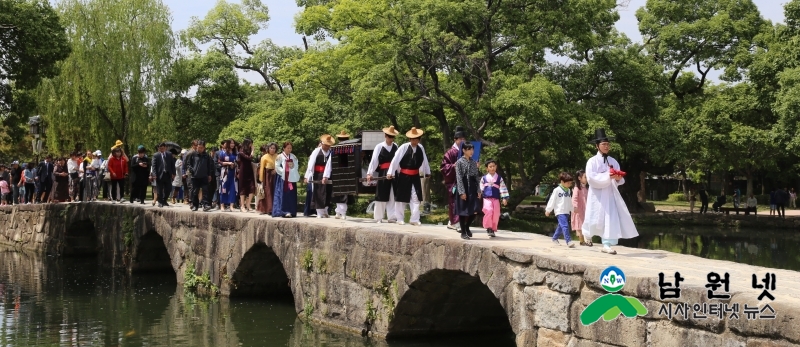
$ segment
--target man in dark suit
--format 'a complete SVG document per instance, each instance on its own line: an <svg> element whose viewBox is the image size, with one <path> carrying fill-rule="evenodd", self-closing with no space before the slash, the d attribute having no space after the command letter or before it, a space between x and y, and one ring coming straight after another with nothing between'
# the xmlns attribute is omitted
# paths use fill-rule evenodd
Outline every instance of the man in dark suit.
<svg viewBox="0 0 800 347"><path fill-rule="evenodd" d="M155 180L157 189L158 201L158 207L170 206L167 203L167 198L169 195L174 177L176 173L175 166L175 160L171 153L166 150L166 143L163 142L158 145L158 153L153 155L151 169L151 179Z"/></svg>
<svg viewBox="0 0 800 347"><path fill-rule="evenodd" d="M52 162L52 155L47 155L44 161L40 163L39 167L37 169L37 175L34 179L40 184L40 190L41 194L38 200L42 203L48 202L48 198L52 188L53 182L53 176L54 165Z"/></svg>

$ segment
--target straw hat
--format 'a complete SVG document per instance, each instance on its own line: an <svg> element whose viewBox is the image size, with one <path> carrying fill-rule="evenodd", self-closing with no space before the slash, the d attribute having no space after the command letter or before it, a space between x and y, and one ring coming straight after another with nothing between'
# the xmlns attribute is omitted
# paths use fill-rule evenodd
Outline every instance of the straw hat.
<svg viewBox="0 0 800 347"><path fill-rule="evenodd" d="M422 136L424 133L424 131L415 127L413 127L406 133L406 137L410 139L418 138Z"/></svg>
<svg viewBox="0 0 800 347"><path fill-rule="evenodd" d="M328 134L325 134L320 137L320 139L321 143L325 145L331 146L335 144L335 141L332 136Z"/></svg>
<svg viewBox="0 0 800 347"><path fill-rule="evenodd" d="M345 132L347 131L343 130L336 136L339 139L349 139L350 137L350 135Z"/></svg>
<svg viewBox="0 0 800 347"><path fill-rule="evenodd" d="M395 126L389 126L391 127L384 128L382 129L385 134L391 136L398 136L400 133L393 127Z"/></svg>
<svg viewBox="0 0 800 347"><path fill-rule="evenodd" d="M116 140L116 141L115 145L110 148L113 149L121 147L123 144L124 143L120 140Z"/></svg>

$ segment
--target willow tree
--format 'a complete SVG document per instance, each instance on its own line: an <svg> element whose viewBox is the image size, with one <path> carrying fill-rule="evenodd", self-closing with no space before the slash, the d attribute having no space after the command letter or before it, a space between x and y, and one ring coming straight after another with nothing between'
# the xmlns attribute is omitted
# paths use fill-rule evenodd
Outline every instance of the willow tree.
<svg viewBox="0 0 800 347"><path fill-rule="evenodd" d="M50 124L47 128L48 146L57 151L69 150L76 142L82 142L93 148L108 148L118 138L128 146L133 142L142 141L150 118L151 106L159 97L159 81L168 69L174 43L169 8L159 0L65 0L59 3L59 8L73 52L71 56L61 64L61 75L42 83L38 93L42 113Z"/></svg>

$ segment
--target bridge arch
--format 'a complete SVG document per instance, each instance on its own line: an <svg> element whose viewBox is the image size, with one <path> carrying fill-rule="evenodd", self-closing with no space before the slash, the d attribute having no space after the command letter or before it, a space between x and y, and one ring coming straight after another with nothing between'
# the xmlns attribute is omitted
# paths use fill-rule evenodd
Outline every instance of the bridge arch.
<svg viewBox="0 0 800 347"><path fill-rule="evenodd" d="M131 268L131 272L170 272L175 273L169 252L162 236L154 230L150 230L139 238L137 243Z"/></svg>
<svg viewBox="0 0 800 347"><path fill-rule="evenodd" d="M480 278L458 270L433 269L420 276L410 284L408 290L403 294L394 310L394 317L389 324L387 338L394 338L463 333L511 333L512 329L508 315L498 299Z"/></svg>
<svg viewBox="0 0 800 347"><path fill-rule="evenodd" d="M99 254L98 237L95 226L92 220L88 219L83 219L72 222L68 226L64 238L63 246L60 253L65 256L91 256Z"/></svg>
<svg viewBox="0 0 800 347"><path fill-rule="evenodd" d="M294 299L291 286L290 280L281 260L271 247L262 242L258 242L253 245L243 256L236 268L231 277L230 292L230 297L252 297L290 299Z"/></svg>

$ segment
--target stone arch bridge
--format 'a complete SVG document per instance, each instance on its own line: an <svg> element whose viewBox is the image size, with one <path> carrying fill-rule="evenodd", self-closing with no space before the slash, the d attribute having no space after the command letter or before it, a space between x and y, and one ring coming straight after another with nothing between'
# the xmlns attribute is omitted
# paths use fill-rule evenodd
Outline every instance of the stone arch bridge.
<svg viewBox="0 0 800 347"><path fill-rule="evenodd" d="M465 243L456 233L439 226L416 227L381 224L361 220L309 219L284 219L241 213L196 213L183 208L157 208L101 203L50 205L28 205L0 208L0 242L22 249L61 255L96 254L106 265L134 271L174 271L179 283L198 275L206 289L217 290L223 296L291 296L300 318L375 337L398 338L418 335L512 331L519 346L792 346L800 344L800 274L794 271L774 270L665 252L622 248L617 256L601 254L598 248L571 249L553 246L546 236L502 231L495 240L478 236ZM659 315L658 272L671 274L679 270L684 278L681 300L669 302L708 303L705 286L708 271L730 272L732 297L728 304L759 305L757 292L748 285L752 273L773 272L779 279L772 306L778 313L774 320L716 318L700 319ZM638 298L649 310L647 315L633 319L621 318L584 327L578 318L582 309L605 292L599 284L600 271L612 264L623 269L628 279L622 294Z"/></svg>

